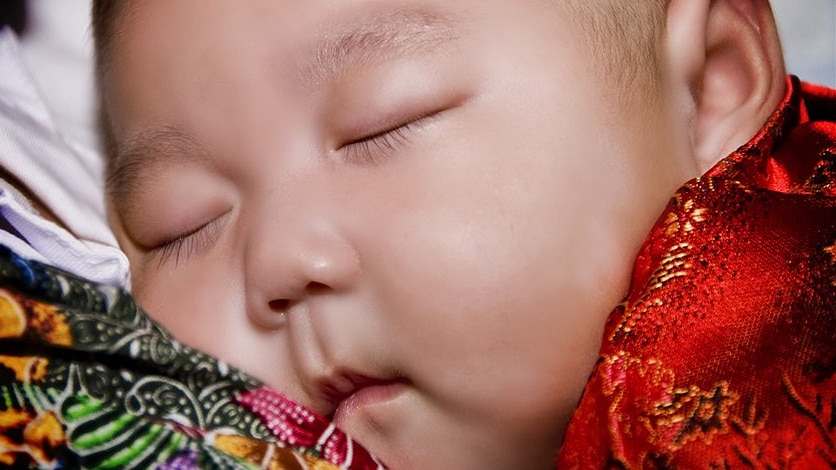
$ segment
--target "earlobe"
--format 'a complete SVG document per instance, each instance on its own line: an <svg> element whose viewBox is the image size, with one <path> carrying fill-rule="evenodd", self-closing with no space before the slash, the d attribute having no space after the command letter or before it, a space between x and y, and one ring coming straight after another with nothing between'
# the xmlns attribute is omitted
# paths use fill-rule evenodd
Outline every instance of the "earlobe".
<svg viewBox="0 0 836 470"><path fill-rule="evenodd" d="M690 109L689 122L692 150L698 166L702 172L748 141L762 126L783 96L785 89L785 74L780 43L769 4L767 0L672 0L668 11L666 45L671 78Z"/></svg>

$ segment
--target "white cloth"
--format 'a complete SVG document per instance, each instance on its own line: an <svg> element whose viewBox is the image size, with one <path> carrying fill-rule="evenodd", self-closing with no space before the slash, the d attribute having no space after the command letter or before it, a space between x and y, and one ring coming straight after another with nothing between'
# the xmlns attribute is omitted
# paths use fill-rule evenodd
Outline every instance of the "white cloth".
<svg viewBox="0 0 836 470"><path fill-rule="evenodd" d="M59 132L87 159L85 163L94 168L101 163L100 157L95 150L99 148L99 133L96 127L96 95L93 66L93 42L90 24L91 0L28 0L26 4L26 23L25 34L18 38L21 59L29 73Z"/></svg>
<svg viewBox="0 0 836 470"><path fill-rule="evenodd" d="M70 232L40 217L24 197L7 183L0 184L0 212L26 240L28 247L13 235L0 230L0 242L16 250L21 255L50 264L95 281L128 285L128 260L117 247L115 239L106 222L101 159L93 159L77 150L80 146L65 139L56 126L20 56L20 50L14 33L7 29L0 31L0 165L17 178L68 227Z"/></svg>

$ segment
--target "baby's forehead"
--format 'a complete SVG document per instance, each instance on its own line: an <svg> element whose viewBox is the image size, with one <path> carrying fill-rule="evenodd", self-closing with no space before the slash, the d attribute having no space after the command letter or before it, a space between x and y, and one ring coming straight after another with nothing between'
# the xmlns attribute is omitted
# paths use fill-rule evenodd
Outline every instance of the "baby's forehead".
<svg viewBox="0 0 836 470"><path fill-rule="evenodd" d="M188 29L190 24L218 24L217 33L221 35L233 30L236 20L246 16L245 11L252 13L249 30L242 34L258 34L259 23L267 24L272 31L283 30L285 38L312 36L327 37L332 40L341 35L347 35L353 30L358 33L367 32L367 39L371 40L387 31L400 32L405 41L422 32L442 32L447 36L461 33L467 26L501 12L502 4L514 5L517 0L407 0L386 0L371 2L346 2L339 0L308 2L268 2L267 8L256 2L243 2L232 4L208 1L199 3L199 8L186 1L180 8L173 8L165 2L112 2L120 8L100 8L107 17L98 18L94 10L94 29L111 32L111 40L125 36L121 33L139 23L147 25L149 20L159 25L162 18L169 29ZM557 11L563 0L537 0L533 2L551 11ZM207 13L208 10L227 11L228 15ZM150 13L164 9L165 15L155 15ZM98 46L108 43L98 40L101 35L96 35ZM567 19L562 13L554 18Z"/></svg>

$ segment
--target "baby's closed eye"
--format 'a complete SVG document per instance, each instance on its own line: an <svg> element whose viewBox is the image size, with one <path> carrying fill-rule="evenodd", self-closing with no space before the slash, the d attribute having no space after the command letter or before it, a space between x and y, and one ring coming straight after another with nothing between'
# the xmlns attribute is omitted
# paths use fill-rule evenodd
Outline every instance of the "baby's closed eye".
<svg viewBox="0 0 836 470"><path fill-rule="evenodd" d="M338 146L337 151L344 153L344 157L348 162L365 163L377 163L381 159L389 156L412 142L415 133L424 129L429 122L435 119L444 110L439 110L423 114L419 114L402 121L398 121L385 127L381 130L373 130L362 136L349 140Z"/></svg>
<svg viewBox="0 0 836 470"><path fill-rule="evenodd" d="M150 247L148 251L149 259L154 260L161 266L173 262L175 267L182 261L187 261L191 257L209 248L216 242L220 235L229 213L229 211L211 220L188 230L171 238L165 239L154 246Z"/></svg>

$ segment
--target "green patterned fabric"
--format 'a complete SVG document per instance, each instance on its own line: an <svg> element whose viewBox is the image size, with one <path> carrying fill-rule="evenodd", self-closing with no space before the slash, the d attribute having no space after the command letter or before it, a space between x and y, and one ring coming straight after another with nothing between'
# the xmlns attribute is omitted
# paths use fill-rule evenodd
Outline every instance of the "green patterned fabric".
<svg viewBox="0 0 836 470"><path fill-rule="evenodd" d="M277 441L262 419L237 400L242 394L263 387L258 381L214 358L181 344L137 307L130 295L117 287L97 285L51 267L23 259L4 247L0 247L0 464L28 468L154 468L167 469L218 468L335 468L312 448L291 448Z"/></svg>

